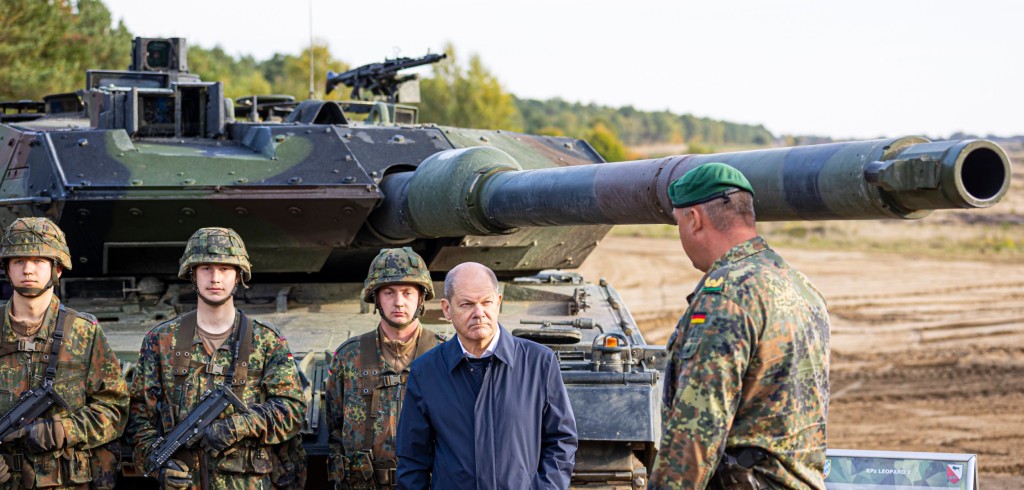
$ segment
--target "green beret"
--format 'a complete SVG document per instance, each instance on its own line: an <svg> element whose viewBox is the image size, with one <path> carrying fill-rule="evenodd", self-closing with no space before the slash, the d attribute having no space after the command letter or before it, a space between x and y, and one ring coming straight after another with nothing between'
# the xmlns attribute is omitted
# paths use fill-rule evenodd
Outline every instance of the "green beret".
<svg viewBox="0 0 1024 490"><path fill-rule="evenodd" d="M736 169L723 163L708 163L693 169L671 183L668 190L670 199L674 208L683 208L710 201L724 196L732 192L736 189L743 190L753 194L753 189L746 177Z"/></svg>

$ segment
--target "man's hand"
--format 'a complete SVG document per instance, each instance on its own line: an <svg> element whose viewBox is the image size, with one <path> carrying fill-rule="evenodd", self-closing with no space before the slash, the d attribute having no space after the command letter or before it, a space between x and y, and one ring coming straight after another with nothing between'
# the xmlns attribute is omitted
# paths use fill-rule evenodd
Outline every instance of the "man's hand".
<svg viewBox="0 0 1024 490"><path fill-rule="evenodd" d="M176 459L170 459L164 464L159 473L158 481L161 489L176 489L189 488L192 484L192 478L188 467L183 461Z"/></svg>
<svg viewBox="0 0 1024 490"><path fill-rule="evenodd" d="M5 437L3 442L9 442L23 438L25 439L25 445L30 453L41 453L63 448L65 444L65 434L63 425L59 416L52 418L45 418L39 419L31 423L27 426L12 433Z"/></svg>
<svg viewBox="0 0 1024 490"><path fill-rule="evenodd" d="M239 433L238 427L233 416L225 419L214 422L204 431L201 442L201 446L207 451L216 456L226 451L245 436Z"/></svg>

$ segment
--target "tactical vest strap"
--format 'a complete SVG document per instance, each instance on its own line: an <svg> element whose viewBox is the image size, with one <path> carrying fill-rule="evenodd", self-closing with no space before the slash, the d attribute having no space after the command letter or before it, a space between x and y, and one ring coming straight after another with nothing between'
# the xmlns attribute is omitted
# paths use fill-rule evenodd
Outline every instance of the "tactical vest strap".
<svg viewBox="0 0 1024 490"><path fill-rule="evenodd" d="M56 370L65 332L69 330L75 319L80 315L77 311L60 304L55 324L53 331L45 344L35 343L33 344L45 346L36 350L49 353L43 355L42 360L47 362L47 367L44 376L42 387L52 386L56 374ZM24 460L24 454L9 451L9 446L0 455L0 457L4 457L11 472L15 474L16 479L21 474ZM18 347L18 343L3 345Z"/></svg>
<svg viewBox="0 0 1024 490"><path fill-rule="evenodd" d="M376 387L379 376L380 363L377 344L378 330L374 329L359 336L359 353L356 366L357 372L357 388L367 407L367 420L364 425L365 441L372 446L373 435L372 430L373 422L368 419L377 418Z"/></svg>
<svg viewBox="0 0 1024 490"><path fill-rule="evenodd" d="M190 370L202 369L204 373L222 375L226 373L227 368L214 363L206 363L193 359L189 365ZM248 378L261 378L264 370L249 370L247 374ZM235 385L237 386L249 384L248 381L244 383L240 381L236 381ZM237 379L242 375L238 372L236 372L235 377Z"/></svg>
<svg viewBox="0 0 1024 490"><path fill-rule="evenodd" d="M60 303L54 329L47 343L50 347L48 355L44 355L44 359L48 358L48 364L44 374L43 385L44 388L52 385L56 375L58 360L66 330L78 315L77 311L66 307Z"/></svg>
<svg viewBox="0 0 1024 490"><path fill-rule="evenodd" d="M192 343L197 327L197 312L193 310L182 315L175 336L174 346L172 352L172 370L174 385L173 391L168 401L175 419L179 417L180 408L178 404L182 395L181 391L189 372L192 350Z"/></svg>
<svg viewBox="0 0 1024 490"><path fill-rule="evenodd" d="M239 317L239 329L235 336L235 341L232 348L233 356L232 362L224 373L219 372L222 368L212 363L198 363L193 366L192 353L192 343L198 326L196 309L182 315L176 332L172 363L174 382L174 389L172 399L168 401L173 408L176 419L180 408L176 403L181 397L182 387L192 367L201 367L209 374L225 374L225 385L229 385L234 393L241 398L249 373L248 366L255 334L254 321L246 316L241 310L236 310ZM244 337L247 341L241 341Z"/></svg>
<svg viewBox="0 0 1024 490"><path fill-rule="evenodd" d="M372 449L373 441L373 419L378 418L380 407L380 389L406 384L409 371L409 365L399 374L392 371L382 372L384 364L378 345L379 327L359 336L359 354L356 358L357 390L367 406L367 419L364 425L364 440L368 446L367 450ZM414 360L438 344L437 335L431 330L421 327L415 351Z"/></svg>
<svg viewBox="0 0 1024 490"><path fill-rule="evenodd" d="M67 307L61 303L58 308L58 312L53 330L45 343L20 340L12 343L3 343L0 347L0 357L17 352L43 352L42 361L47 362L47 366L44 372L43 386L52 385L56 375L57 363L65 332L79 315L77 311ZM3 314L7 315L6 308L11 307L9 301Z"/></svg>
<svg viewBox="0 0 1024 490"><path fill-rule="evenodd" d="M18 352L45 352L50 349L52 339L52 335L46 342L35 342L20 340L15 342L7 343L0 341L0 357L12 354ZM63 321L60 316L64 314L65 306L61 303L59 307L57 327L55 329L55 333L59 328L63 333ZM9 300L4 309L4 315L7 316L11 303ZM72 309L68 308L66 309L74 313L69 317L73 319L78 316L78 312Z"/></svg>
<svg viewBox="0 0 1024 490"><path fill-rule="evenodd" d="M423 328L418 341L414 355L414 359L419 357L439 344L436 333L430 330ZM405 371L409 371L407 367Z"/></svg>
<svg viewBox="0 0 1024 490"><path fill-rule="evenodd" d="M47 343L43 342L31 342L20 340L16 342L6 343L0 345L0 357L19 352L40 352L45 350Z"/></svg>
<svg viewBox="0 0 1024 490"><path fill-rule="evenodd" d="M237 310L240 316L239 323L239 329L233 350L234 354L232 363L225 378L225 384L230 385L231 389L239 399L244 399L243 394L246 383L247 385L249 359L252 351L252 346L255 339L254 321L246 316L241 310Z"/></svg>

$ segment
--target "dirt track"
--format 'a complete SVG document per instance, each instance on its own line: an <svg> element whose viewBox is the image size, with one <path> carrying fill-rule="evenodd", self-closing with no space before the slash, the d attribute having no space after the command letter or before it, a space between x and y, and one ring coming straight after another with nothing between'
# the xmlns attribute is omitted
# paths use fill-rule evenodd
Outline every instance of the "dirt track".
<svg viewBox="0 0 1024 490"><path fill-rule="evenodd" d="M828 300L832 317L832 394L829 417L829 446L839 448L918 451L978 454L981 488L1024 488L1024 263L1000 261L964 261L848 251L807 250L779 247L779 252L793 265L807 274ZM604 276L621 293L650 343L663 343L686 304L685 298L702 274L691 267L676 239L607 237L579 271L591 281Z"/></svg>

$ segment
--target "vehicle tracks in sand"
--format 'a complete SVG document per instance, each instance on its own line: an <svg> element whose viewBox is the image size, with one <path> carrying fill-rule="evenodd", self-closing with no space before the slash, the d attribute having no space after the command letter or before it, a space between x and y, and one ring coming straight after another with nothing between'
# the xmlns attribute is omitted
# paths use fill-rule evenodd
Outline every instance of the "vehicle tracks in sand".
<svg viewBox="0 0 1024 490"><path fill-rule="evenodd" d="M1024 264L909 257L905 255L779 248L780 254L809 277L827 299L832 317L829 424L829 447L839 448L964 453L978 454L983 487L1024 489ZM603 276L620 292L648 342L664 344L686 306L686 298L703 274L693 269L676 239L607 237L580 270L592 282Z"/></svg>

